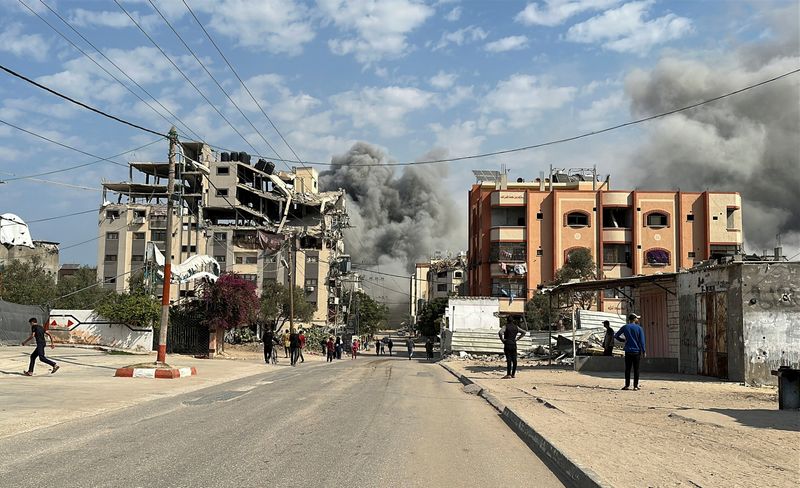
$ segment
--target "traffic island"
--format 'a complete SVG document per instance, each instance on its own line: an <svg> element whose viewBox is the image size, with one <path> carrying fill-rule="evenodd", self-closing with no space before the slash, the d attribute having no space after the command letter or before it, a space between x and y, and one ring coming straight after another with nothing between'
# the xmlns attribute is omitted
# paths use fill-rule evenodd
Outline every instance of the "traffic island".
<svg viewBox="0 0 800 488"><path fill-rule="evenodd" d="M115 373L115 377L149 378L172 379L197 375L196 367L187 367L179 368L173 367L165 363L151 362L153 363L142 363L118 368Z"/></svg>

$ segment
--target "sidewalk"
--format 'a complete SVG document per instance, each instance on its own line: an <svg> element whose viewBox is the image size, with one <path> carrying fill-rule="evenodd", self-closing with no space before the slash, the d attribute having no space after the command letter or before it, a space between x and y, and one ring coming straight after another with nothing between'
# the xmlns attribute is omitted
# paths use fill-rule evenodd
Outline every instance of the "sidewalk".
<svg viewBox="0 0 800 488"><path fill-rule="evenodd" d="M208 360L179 355L167 355L167 362L174 367L197 367L198 375L179 379L114 378L116 368L130 364L155 361L155 353L148 355L115 354L93 349L58 346L54 349L47 348L47 355L62 367L56 374L49 374L50 367L37 361L34 378L21 375L27 368L32 347L9 346L0 348L0 437L5 437L83 417L89 416L168 396L172 396L241 378L289 366L288 359L275 366L266 366L263 361L263 354L248 354L240 360ZM238 358L238 352L234 351L233 355Z"/></svg>
<svg viewBox="0 0 800 488"><path fill-rule="evenodd" d="M800 413L777 410L777 390L772 388L751 388L696 376L674 375L642 375L641 391L620 391L624 381L622 373L579 374L571 370L530 367L521 368L513 380L500 380L505 373L505 364L473 361L446 361L447 366L486 389L562 452L577 462L588 467L610 486L650 487L695 486L750 486L791 487L800 479Z"/></svg>

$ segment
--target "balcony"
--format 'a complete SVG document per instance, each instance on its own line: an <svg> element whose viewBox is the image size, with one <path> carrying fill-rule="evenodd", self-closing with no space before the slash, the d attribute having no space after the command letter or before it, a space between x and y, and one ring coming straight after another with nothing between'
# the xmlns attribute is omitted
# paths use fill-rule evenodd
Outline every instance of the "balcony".
<svg viewBox="0 0 800 488"><path fill-rule="evenodd" d="M525 241L525 233L526 227L495 227L490 230L490 241Z"/></svg>
<svg viewBox="0 0 800 488"><path fill-rule="evenodd" d="M614 228L603 228L602 234L603 242L615 242L624 243L632 241L632 232L630 229Z"/></svg>

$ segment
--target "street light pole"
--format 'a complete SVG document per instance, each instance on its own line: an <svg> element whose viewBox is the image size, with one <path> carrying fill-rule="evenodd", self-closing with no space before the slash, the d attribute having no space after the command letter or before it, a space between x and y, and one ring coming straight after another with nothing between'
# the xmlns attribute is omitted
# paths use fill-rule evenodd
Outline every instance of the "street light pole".
<svg viewBox="0 0 800 488"><path fill-rule="evenodd" d="M175 181L176 155L178 138L174 125L169 132L169 163L168 170L166 234L165 239L165 251L164 278L162 292L162 306L160 323L159 340L157 355L157 363L166 363L167 330L169 319L171 268L172 233L173 221L173 198Z"/></svg>

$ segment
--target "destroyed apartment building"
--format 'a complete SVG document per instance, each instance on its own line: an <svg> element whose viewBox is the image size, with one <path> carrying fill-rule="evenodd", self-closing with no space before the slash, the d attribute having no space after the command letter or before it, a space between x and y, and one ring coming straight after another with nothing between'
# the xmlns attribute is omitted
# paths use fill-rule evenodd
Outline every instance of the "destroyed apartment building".
<svg viewBox="0 0 800 488"><path fill-rule="evenodd" d="M410 314L415 320L426 304L434 299L465 295L467 290L467 252L461 251L454 255L444 255L440 252L436 252L427 262L416 263L414 274L411 278L410 295Z"/></svg>
<svg viewBox="0 0 800 488"><path fill-rule="evenodd" d="M128 276L141 270L151 277L157 273L157 258L165 249L166 232L172 232L172 267L186 262L192 256L205 255L214 259L220 272L233 272L255 283L259 292L270 281L286 284L291 282L304 289L308 301L316 305L314 323L326 323L328 298L337 294L330 290L329 263L336 261L343 252L342 228L347 225L344 190L320 192L317 170L306 167L295 167L289 172L276 170L274 163L260 159L256 162L245 152L215 152L205 143L185 142L179 144L181 154L176 165L173 228L167 229L167 191L169 164L165 162L130 162L128 182L103 182L103 203L100 209L99 222L101 239L98 248L98 274L108 287L121 292L127 289ZM195 283L186 276L176 277L173 272L173 282L180 281L172 290L172 299L195 296ZM290 256L289 236L296 236L295 252ZM193 268L192 272L207 273L215 270Z"/></svg>

